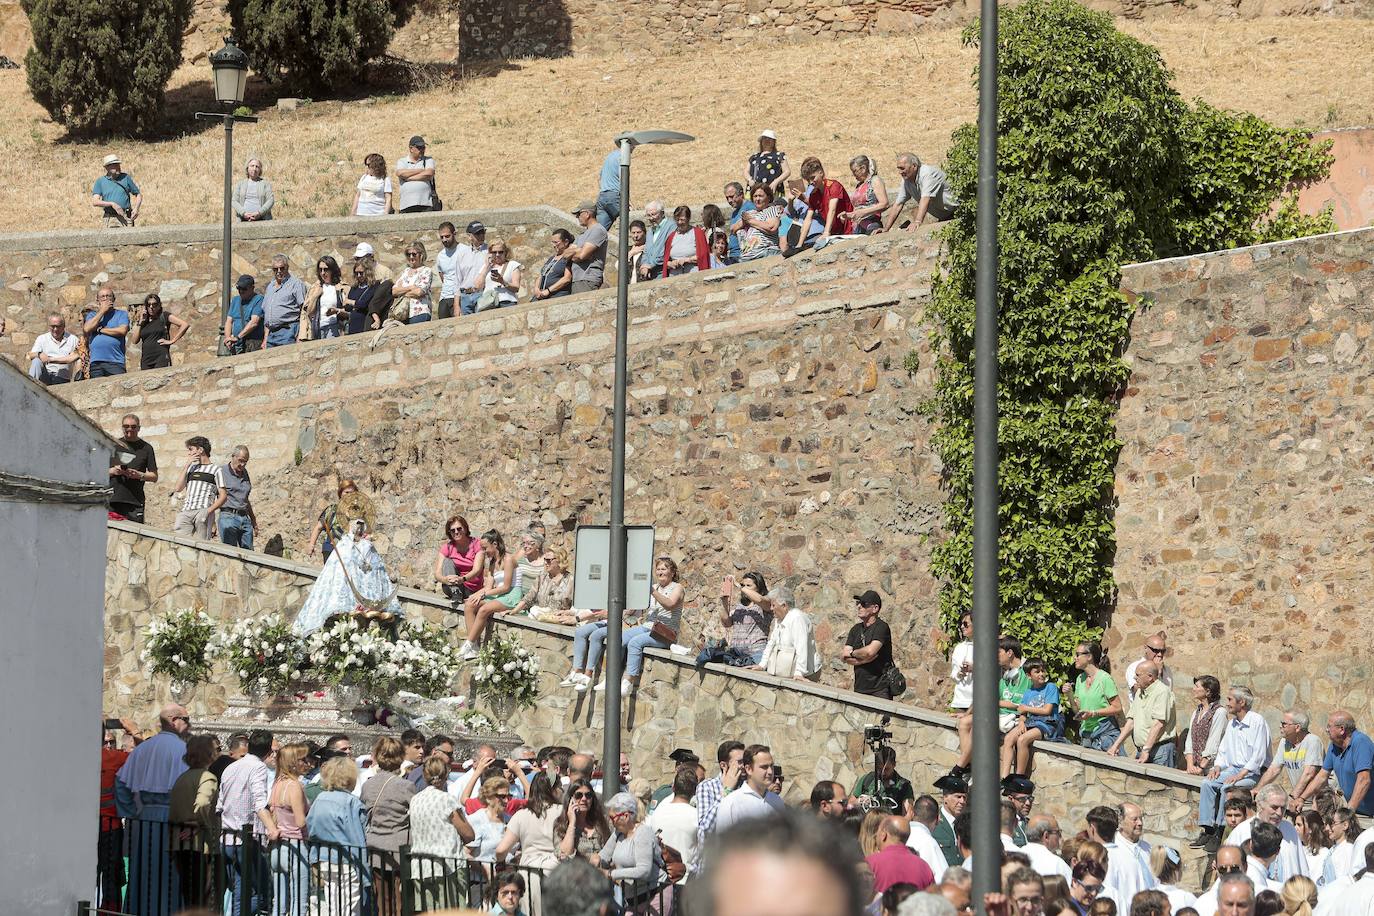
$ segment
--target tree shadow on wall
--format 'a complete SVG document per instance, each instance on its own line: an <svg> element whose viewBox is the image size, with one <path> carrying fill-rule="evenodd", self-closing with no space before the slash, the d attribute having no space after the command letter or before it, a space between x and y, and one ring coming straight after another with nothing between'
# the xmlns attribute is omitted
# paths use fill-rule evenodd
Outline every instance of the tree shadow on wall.
<svg viewBox="0 0 1374 916"><path fill-rule="evenodd" d="M461 0L460 9L458 61L465 66L482 61L504 61L522 58L544 59L568 56L572 53L573 38L571 18L562 0Z"/></svg>

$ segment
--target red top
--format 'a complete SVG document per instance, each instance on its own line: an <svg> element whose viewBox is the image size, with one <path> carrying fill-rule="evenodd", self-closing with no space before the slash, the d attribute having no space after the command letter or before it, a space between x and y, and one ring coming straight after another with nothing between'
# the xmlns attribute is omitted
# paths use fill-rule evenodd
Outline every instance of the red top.
<svg viewBox="0 0 1374 916"><path fill-rule="evenodd" d="M866 860L873 872L875 881L874 888L875 893L881 894L894 884L903 883L911 883L923 891L934 883L933 871L918 854L902 844L892 843L872 855L868 856Z"/></svg>
<svg viewBox="0 0 1374 916"><path fill-rule="evenodd" d="M839 181L827 178L821 190L811 187L805 199L807 206L815 212L815 219L824 228L831 201L838 201L835 211L836 215L831 227L831 235L845 235L851 232L850 222L841 216L853 209L849 193Z"/></svg>
<svg viewBox="0 0 1374 916"><path fill-rule="evenodd" d="M478 561L481 550L480 540L476 537L470 537L467 552L460 552L450 540L445 540L440 547L440 554L453 562L457 570L457 574L465 577L463 585L470 590L481 589L483 582L482 566Z"/></svg>
<svg viewBox="0 0 1374 916"><path fill-rule="evenodd" d="M115 782L117 773L129 756L129 752L115 749L102 748L101 755L100 784L100 807L99 812L102 830L110 829L119 826L115 800Z"/></svg>

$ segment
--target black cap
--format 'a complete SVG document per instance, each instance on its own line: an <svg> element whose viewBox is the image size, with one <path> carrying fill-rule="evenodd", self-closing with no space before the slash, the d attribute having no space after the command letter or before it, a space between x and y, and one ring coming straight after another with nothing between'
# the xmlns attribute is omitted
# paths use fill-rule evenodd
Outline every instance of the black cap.
<svg viewBox="0 0 1374 916"><path fill-rule="evenodd" d="M699 763L700 759L696 753L687 749L679 748L674 750L668 755L668 759L672 760L680 765Z"/></svg>
<svg viewBox="0 0 1374 916"><path fill-rule="evenodd" d="M256 284L253 276L244 274L239 277L236 282L236 288L240 289L251 288Z"/></svg>
<svg viewBox="0 0 1374 916"><path fill-rule="evenodd" d="M854 600L865 606L878 606L880 609L882 605L882 597L875 591L871 589L859 594L853 596Z"/></svg>
<svg viewBox="0 0 1374 916"><path fill-rule="evenodd" d="M471 235L477 235L485 232L486 228L482 222L478 221L471 221L466 228L466 232Z"/></svg>
<svg viewBox="0 0 1374 916"><path fill-rule="evenodd" d="M410 138L409 146L417 147L422 149L427 146L423 137L419 135L415 135Z"/></svg>
<svg viewBox="0 0 1374 916"><path fill-rule="evenodd" d="M1035 786L1033 782L1024 775L1012 774L1001 780L1001 789L1003 795L1024 794L1029 795L1034 794Z"/></svg>
<svg viewBox="0 0 1374 916"><path fill-rule="evenodd" d="M934 782L933 787L946 795L953 794L967 794L969 790L967 781L962 777L952 774L947 774Z"/></svg>

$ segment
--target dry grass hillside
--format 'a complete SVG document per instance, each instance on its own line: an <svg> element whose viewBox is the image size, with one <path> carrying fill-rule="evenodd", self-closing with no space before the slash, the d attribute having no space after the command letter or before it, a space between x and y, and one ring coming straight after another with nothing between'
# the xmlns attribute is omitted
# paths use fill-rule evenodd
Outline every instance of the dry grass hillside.
<svg viewBox="0 0 1374 916"><path fill-rule="evenodd" d="M411 133L424 133L439 164L439 189L448 207L467 208L546 202L567 207L596 190L596 172L616 131L649 126L686 130L700 138L692 145L650 151L636 159L635 204L657 195L670 202L703 200L740 173L758 130L772 126L795 163L802 155L817 154L835 173L856 153L870 153L891 176L893 155L908 148L938 161L955 126L975 117L974 52L960 46L957 28L898 38L871 37L809 46L767 45L746 56L737 49L696 48L679 58L657 59L624 54L515 62L498 71L404 94L308 104L293 112L263 111L263 122L236 130L236 160L261 156L275 185L281 218L346 214L364 155L375 150L394 163ZM222 131L195 126L188 113L209 104L208 67L202 63L182 68L171 86L173 138L155 143L86 144L69 142L26 93L23 71L0 71L0 184L10 189L10 205L0 208L0 231L91 227L88 192L104 153L116 148L145 192L144 225L218 221L221 189ZM1228 22L1171 21L1123 23L1123 29L1160 48L1182 92L1222 106L1252 110L1280 124L1316 128L1374 124L1374 81L1353 78L1374 51L1374 20L1260 19Z"/></svg>

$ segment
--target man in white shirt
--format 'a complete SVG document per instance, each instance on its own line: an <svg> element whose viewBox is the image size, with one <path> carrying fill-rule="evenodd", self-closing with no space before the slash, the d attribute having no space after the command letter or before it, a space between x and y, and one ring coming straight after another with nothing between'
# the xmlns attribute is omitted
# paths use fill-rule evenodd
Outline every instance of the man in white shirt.
<svg viewBox="0 0 1374 916"><path fill-rule="evenodd" d="M442 246L436 254L435 271L440 277L441 285L437 318L442 319L451 318L455 313L454 307L457 300L459 283L459 248L456 237L456 228L451 221L443 221L438 228L438 235Z"/></svg>
<svg viewBox="0 0 1374 916"><path fill-rule="evenodd" d="M1235 827L1227 839L1228 844L1239 846L1252 837L1252 830L1258 823L1266 823L1275 827L1281 834L1281 848L1269 873L1270 880L1281 884L1296 875L1308 876L1306 856L1304 846L1292 822L1284 818L1289 796L1282 786L1276 783L1272 783L1259 790L1256 796L1256 815L1244 821ZM1252 859L1258 854L1252 852Z"/></svg>
<svg viewBox="0 0 1374 916"><path fill-rule="evenodd" d="M742 760L745 777L744 783L736 790L728 794L721 802L716 815L715 831L725 831L735 824L755 818L767 817L775 813L774 805L765 798L771 794L767 789L772 777L773 759L770 749L763 745L752 745L745 748Z"/></svg>
<svg viewBox="0 0 1374 916"><path fill-rule="evenodd" d="M938 885L942 880L948 864L943 852L931 832L941 819L939 805L931 795L921 795L914 802L914 817L910 823L910 834L907 840L907 846L923 859L932 870L934 883Z"/></svg>
<svg viewBox="0 0 1374 916"><path fill-rule="evenodd" d="M680 766L674 776L672 787L673 797L660 803L649 817L649 827L661 836L663 843L671 847L679 853L689 872L693 869L697 856L697 812L691 801L699 784L696 765Z"/></svg>
<svg viewBox="0 0 1374 916"><path fill-rule="evenodd" d="M1115 809L1104 806L1098 806L1089 810L1086 816L1088 838L1103 845L1108 855L1108 865L1106 883L1116 890L1124 901L1131 901L1139 891L1154 889L1158 883L1146 863L1142 860L1134 844L1126 841L1124 837L1118 836L1119 816Z"/></svg>
<svg viewBox="0 0 1374 916"><path fill-rule="evenodd" d="M1249 838L1250 842L1246 874L1254 883L1257 891L1268 889L1278 892L1282 889L1283 882L1272 877L1283 843L1283 837L1278 828L1271 824L1262 821L1253 824Z"/></svg>
<svg viewBox="0 0 1374 916"><path fill-rule="evenodd" d="M80 358L76 351L79 340L77 336L66 332L65 318L57 313L52 313L47 317L49 331L36 337L30 353L30 376L46 386L70 382L72 365Z"/></svg>
<svg viewBox="0 0 1374 916"><path fill-rule="evenodd" d="M485 241L485 225L479 221L472 221L466 226L467 240L457 246L458 277L457 275L459 310L460 315L469 315L475 313L478 300L485 285L488 257L488 247Z"/></svg>
<svg viewBox="0 0 1374 916"><path fill-rule="evenodd" d="M1200 916L1215 916L1219 906L1219 893L1222 880L1234 875L1248 881L1246 876L1247 866L1247 856L1238 846L1226 845L1218 849L1212 867L1216 879L1208 890L1197 897L1195 906Z"/></svg>
<svg viewBox="0 0 1374 916"><path fill-rule="evenodd" d="M1227 713L1231 718L1212 769L1201 785L1199 820L1201 832L1190 844L1196 848L1220 842L1223 819L1223 798L1225 790L1231 788L1248 788L1255 785L1267 767L1270 759L1269 748L1270 738L1267 723L1253 708L1253 694L1244 686L1232 686L1226 698Z"/></svg>
<svg viewBox="0 0 1374 916"><path fill-rule="evenodd" d="M1119 835L1123 837L1126 842L1134 846L1138 854L1147 864L1151 850L1151 844L1143 839L1143 810L1137 805L1127 802L1118 806L1118 813L1120 820Z"/></svg>
<svg viewBox="0 0 1374 916"><path fill-rule="evenodd" d="M1030 858L1032 868L1043 876L1061 875L1067 882L1072 882L1072 871L1059 852L1062 839L1062 833L1056 819L1051 815L1037 814L1030 818L1025 828L1026 844L1019 850Z"/></svg>
<svg viewBox="0 0 1374 916"><path fill-rule="evenodd" d="M1164 631L1159 631L1146 639L1142 649L1142 656L1128 665L1125 672L1125 679L1129 694L1133 698L1135 694L1136 678L1136 671L1140 664L1147 661L1155 663L1158 667L1159 673L1158 680L1162 681L1166 686L1172 688L1172 672L1164 662L1167 652L1166 636Z"/></svg>

